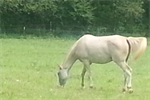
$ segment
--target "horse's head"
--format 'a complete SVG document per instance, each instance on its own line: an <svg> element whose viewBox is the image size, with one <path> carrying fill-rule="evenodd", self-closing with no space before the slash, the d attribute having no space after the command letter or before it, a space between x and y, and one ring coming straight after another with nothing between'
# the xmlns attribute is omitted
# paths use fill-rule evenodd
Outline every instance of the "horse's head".
<svg viewBox="0 0 150 100"><path fill-rule="evenodd" d="M68 73L67 69L63 69L63 68L59 66L58 79L59 77L59 84L60 86L64 86L65 85L68 78Z"/></svg>

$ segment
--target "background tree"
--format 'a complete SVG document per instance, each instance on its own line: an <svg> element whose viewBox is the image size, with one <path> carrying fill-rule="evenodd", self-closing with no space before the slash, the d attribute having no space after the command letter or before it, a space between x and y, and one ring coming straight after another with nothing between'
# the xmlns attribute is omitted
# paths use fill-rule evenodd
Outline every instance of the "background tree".
<svg viewBox="0 0 150 100"><path fill-rule="evenodd" d="M26 34L33 33L31 34L37 33L38 30L40 34L45 33L56 34L56 35L64 33L62 31L66 30L71 32L68 32L74 34L81 33L81 31L88 31L93 33L94 34L102 34L104 31L106 34L111 33L115 34L128 33L137 33L143 35L148 36L149 30L149 5L150 1L146 0L127 0L123 1L117 0L106 1L96 0L4 0L6 1L0 0L0 20L1 18L0 24L1 32L9 33L11 32L18 33L22 33L24 26L26 29ZM62 32L58 33L55 31L58 31L61 30Z"/></svg>
<svg viewBox="0 0 150 100"><path fill-rule="evenodd" d="M150 38L150 1L148 0L143 0L144 4L143 2L143 7L144 11L142 21L142 26L140 27L144 28L141 30L145 30L145 34L146 32L145 36L149 36Z"/></svg>

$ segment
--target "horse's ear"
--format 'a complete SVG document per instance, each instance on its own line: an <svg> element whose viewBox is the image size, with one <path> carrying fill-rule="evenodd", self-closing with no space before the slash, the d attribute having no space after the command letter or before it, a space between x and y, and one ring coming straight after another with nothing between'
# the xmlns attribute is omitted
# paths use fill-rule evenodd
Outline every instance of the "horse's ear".
<svg viewBox="0 0 150 100"><path fill-rule="evenodd" d="M57 64L60 70L63 68L61 66Z"/></svg>

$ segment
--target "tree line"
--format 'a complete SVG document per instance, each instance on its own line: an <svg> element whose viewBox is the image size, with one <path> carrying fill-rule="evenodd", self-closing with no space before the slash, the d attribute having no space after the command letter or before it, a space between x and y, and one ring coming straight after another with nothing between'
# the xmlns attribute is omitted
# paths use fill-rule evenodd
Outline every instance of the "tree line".
<svg viewBox="0 0 150 100"><path fill-rule="evenodd" d="M148 35L149 27L149 6L150 2L147 0L104 0L106 1L100 0L0 0L0 28L1 32L21 32L24 30L29 30L25 32L28 33L34 33L31 29L43 29L48 31L46 32L56 33L53 31L57 30L61 30L78 31L83 30L90 31L109 32L114 33L112 32L125 33L123 32L132 33L140 32L144 35Z"/></svg>

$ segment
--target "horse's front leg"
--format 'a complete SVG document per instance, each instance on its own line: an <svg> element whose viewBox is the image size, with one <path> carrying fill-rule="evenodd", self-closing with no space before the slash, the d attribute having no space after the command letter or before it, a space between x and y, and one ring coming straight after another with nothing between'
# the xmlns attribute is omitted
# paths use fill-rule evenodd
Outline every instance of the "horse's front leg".
<svg viewBox="0 0 150 100"><path fill-rule="evenodd" d="M85 72L87 71L88 76L90 83L90 88L94 87L93 86L93 83L91 74L90 65L91 63L87 60L83 60L85 61L82 61L84 65L84 66L81 76L82 74L82 87L84 87L84 80Z"/></svg>
<svg viewBox="0 0 150 100"><path fill-rule="evenodd" d="M93 88L93 80L91 75L91 71L89 76L90 84L90 88Z"/></svg>
<svg viewBox="0 0 150 100"><path fill-rule="evenodd" d="M86 72L86 68L84 67L81 74L82 79L81 84L82 88L84 88L84 77Z"/></svg>
<svg viewBox="0 0 150 100"><path fill-rule="evenodd" d="M87 64L86 67L87 72L90 83L89 85L91 89L92 87L93 89L93 81L91 73L90 64Z"/></svg>

